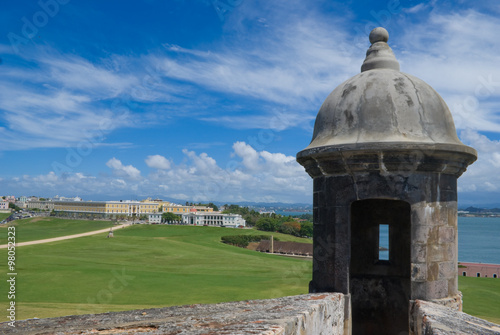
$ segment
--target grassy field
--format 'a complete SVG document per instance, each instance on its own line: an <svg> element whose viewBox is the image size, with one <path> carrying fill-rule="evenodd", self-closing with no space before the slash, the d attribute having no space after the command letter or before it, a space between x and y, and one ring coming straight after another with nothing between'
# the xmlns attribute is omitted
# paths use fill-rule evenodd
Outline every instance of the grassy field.
<svg viewBox="0 0 500 335"><path fill-rule="evenodd" d="M500 279L496 278L485 278L467 277L459 276L459 288L463 295L463 311L467 313L490 321L495 323L500 324Z"/></svg>
<svg viewBox="0 0 500 335"><path fill-rule="evenodd" d="M106 239L107 233L70 240L17 248L16 302L18 319L92 313L199 303L210 303L251 299L269 298L306 293L311 274L311 261L264 254L223 244L219 241L221 236L239 234L272 234L260 231L205 227L150 225L137 225L124 229L116 230L114 239ZM459 277L459 289L464 293L464 311L471 314L500 324L500 279ZM77 233L76 226L68 227L68 220L51 219L51 221L26 223L19 220L21 226L35 236L40 224L53 224L56 230L65 230L70 234ZM287 235L272 233L283 241L312 242ZM7 292L0 294L0 310L7 307ZM0 269L0 278L6 278L6 270L3 265ZM6 249L1 249L0 259L7 259ZM85 230L94 230L101 227L86 226ZM1 315L0 321L6 321L6 315ZM87 224L98 222L82 221Z"/></svg>
<svg viewBox="0 0 500 335"><path fill-rule="evenodd" d="M8 213L0 213L0 221L2 221L7 218L12 214Z"/></svg>
<svg viewBox="0 0 500 335"><path fill-rule="evenodd" d="M48 217L36 217L32 218L17 220L0 226L0 244L7 244L7 226L16 226L16 243L36 240L76 234L105 228L113 226L113 222L107 221L71 220Z"/></svg>
<svg viewBox="0 0 500 335"><path fill-rule="evenodd" d="M220 236L238 234L263 234L259 231L209 227L146 225L137 225L124 229L116 230L114 238L109 239L103 234L70 240L17 248L16 306L18 319L125 310L140 308L267 298L307 293L311 272L311 261L264 254L220 243ZM0 294L0 309L6 310L7 294ZM275 233L282 240L311 241ZM1 249L0 259L6 259L6 249ZM6 275L6 269L2 268L0 274L3 279ZM3 314L0 321L6 320Z"/></svg>

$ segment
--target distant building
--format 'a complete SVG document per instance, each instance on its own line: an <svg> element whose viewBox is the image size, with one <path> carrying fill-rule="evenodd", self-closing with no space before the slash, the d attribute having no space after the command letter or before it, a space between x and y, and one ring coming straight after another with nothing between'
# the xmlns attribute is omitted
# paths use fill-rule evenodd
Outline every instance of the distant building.
<svg viewBox="0 0 500 335"><path fill-rule="evenodd" d="M460 276L474 277L493 278L498 278L500 274L500 265L496 264L471 263L460 262L458 270Z"/></svg>
<svg viewBox="0 0 500 335"><path fill-rule="evenodd" d="M22 209L27 208L27 202L21 201L16 201L15 204L17 207L22 208Z"/></svg>
<svg viewBox="0 0 500 335"><path fill-rule="evenodd" d="M36 200L34 201L28 201L26 204L27 208L30 209L48 210L50 211L54 209L54 202L52 201L46 201Z"/></svg>
<svg viewBox="0 0 500 335"><path fill-rule="evenodd" d="M21 202L27 202L27 200L28 200L26 196L20 196L18 201Z"/></svg>
<svg viewBox="0 0 500 335"><path fill-rule="evenodd" d="M82 198L78 197L65 197L56 195L56 196L51 199L53 201L62 201L66 202L71 201L82 201Z"/></svg>
<svg viewBox="0 0 500 335"><path fill-rule="evenodd" d="M182 221L184 224L197 225L220 226L229 227L233 227L246 226L246 222L240 214L225 214L218 212L190 212L182 215Z"/></svg>
<svg viewBox="0 0 500 335"><path fill-rule="evenodd" d="M162 222L162 214L158 213L153 213L155 214L149 214L149 223L152 224L161 224Z"/></svg>
<svg viewBox="0 0 500 335"><path fill-rule="evenodd" d="M10 211L9 204L9 202L7 201L0 201L0 211Z"/></svg>
<svg viewBox="0 0 500 335"><path fill-rule="evenodd" d="M192 212L194 211L199 212L213 212L213 208L205 206L190 206L180 205L158 199L151 200L151 198L148 198L140 202L156 203L158 206L158 211L165 212L170 212L176 214L180 214Z"/></svg>
<svg viewBox="0 0 500 335"><path fill-rule="evenodd" d="M146 215L158 212L158 203L152 203L133 201L108 201L104 202L96 201L54 201L54 210L59 216L80 217L109 218L117 218L122 216L131 217Z"/></svg>

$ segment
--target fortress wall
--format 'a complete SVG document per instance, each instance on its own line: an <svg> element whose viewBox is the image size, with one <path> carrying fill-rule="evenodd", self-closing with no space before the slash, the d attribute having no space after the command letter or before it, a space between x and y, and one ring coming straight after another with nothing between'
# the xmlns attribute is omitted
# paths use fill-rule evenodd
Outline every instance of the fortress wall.
<svg viewBox="0 0 500 335"><path fill-rule="evenodd" d="M349 322L344 323L345 301L344 295L339 293L318 293L264 300L255 300L202 305L192 305L105 313L20 321L16 321L14 329L5 322L0 324L0 334L55 334L59 335L78 334L127 334L228 335L258 334L265 335L347 335L349 331ZM433 302L418 300L412 303L410 314L410 335L476 334L489 335L500 335L500 326Z"/></svg>
<svg viewBox="0 0 500 335"><path fill-rule="evenodd" d="M431 335L458 334L476 334L487 335L500 334L500 326L467 314L451 308L425 301L417 300L413 305L411 313L411 321L414 334Z"/></svg>
<svg viewBox="0 0 500 335"><path fill-rule="evenodd" d="M91 315L82 315L21 321L15 323L15 328L10 327L7 323L0 323L0 334L56 334L60 335L75 334L175 334L179 335L192 334L228 334L235 335L239 334L294 335L340 335L344 333L344 295L337 293L326 293L324 294L311 294L264 300L257 300L201 305L189 305L183 306L107 313Z"/></svg>

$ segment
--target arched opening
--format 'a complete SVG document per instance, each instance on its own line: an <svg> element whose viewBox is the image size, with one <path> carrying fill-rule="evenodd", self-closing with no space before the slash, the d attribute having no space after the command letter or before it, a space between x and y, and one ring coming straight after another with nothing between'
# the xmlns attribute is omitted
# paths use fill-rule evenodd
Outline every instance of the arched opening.
<svg viewBox="0 0 500 335"><path fill-rule="evenodd" d="M408 334L409 328L409 304L411 288L410 274L411 264L411 207L409 203L397 200L375 199L354 201L351 205L351 249L350 272L350 290L352 305L352 334ZM382 248L386 248L388 253L384 254Z"/></svg>

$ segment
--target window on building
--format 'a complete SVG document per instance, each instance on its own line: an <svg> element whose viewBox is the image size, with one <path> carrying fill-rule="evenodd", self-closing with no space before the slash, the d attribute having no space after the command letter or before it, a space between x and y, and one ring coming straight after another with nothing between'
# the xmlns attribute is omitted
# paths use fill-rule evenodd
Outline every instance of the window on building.
<svg viewBox="0 0 500 335"><path fill-rule="evenodd" d="M389 260L389 225L387 224L380 224L379 227L379 260Z"/></svg>
<svg viewBox="0 0 500 335"><path fill-rule="evenodd" d="M497 278L497 274L493 274L493 278Z"/></svg>
<svg viewBox="0 0 500 335"><path fill-rule="evenodd" d="M463 274L461 275L466 276L466 272L465 271L461 273Z"/></svg>
<svg viewBox="0 0 500 335"><path fill-rule="evenodd" d="M479 273L477 273L476 276L479 277L482 275Z"/></svg>

